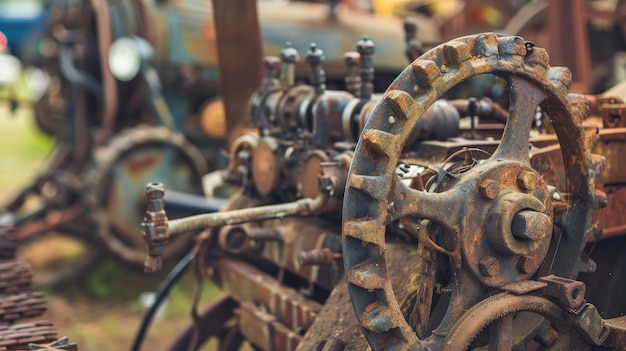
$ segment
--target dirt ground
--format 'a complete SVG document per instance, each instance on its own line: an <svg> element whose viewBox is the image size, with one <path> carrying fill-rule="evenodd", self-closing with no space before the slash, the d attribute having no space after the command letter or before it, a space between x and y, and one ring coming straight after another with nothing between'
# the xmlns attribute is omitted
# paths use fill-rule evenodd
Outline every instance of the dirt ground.
<svg viewBox="0 0 626 351"><path fill-rule="evenodd" d="M167 269L161 274L153 276L145 274L139 269L122 265L114 258L105 258L85 277L73 280L55 291L43 288L47 296L48 310L42 319L51 320L56 326L60 336L68 336L72 342L77 342L81 351L130 350L134 338L145 310L140 301L140 295L147 291L156 291L167 274ZM22 107L13 115L8 113L7 105L0 102L0 209L17 190L28 183L44 166L44 160L54 142L38 133L33 121L31 111ZM148 331L142 350L165 350L170 341L190 322L190 305L196 285L192 272L187 272L178 285L173 289L164 309ZM47 254L72 252L81 249L53 237L44 244L23 250L19 255L23 258L41 257L43 252ZM220 292L213 286L205 282L202 297L203 305ZM172 268L176 262L167 262L168 268ZM209 345L202 350L212 350L215 346ZM33 262L36 267L42 262Z"/></svg>

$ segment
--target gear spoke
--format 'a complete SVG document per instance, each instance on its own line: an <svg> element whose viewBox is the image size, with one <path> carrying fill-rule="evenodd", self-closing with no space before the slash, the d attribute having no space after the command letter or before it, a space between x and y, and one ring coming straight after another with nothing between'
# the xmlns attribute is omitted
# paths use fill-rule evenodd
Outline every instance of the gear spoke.
<svg viewBox="0 0 626 351"><path fill-rule="evenodd" d="M529 136L532 124L537 107L546 97L545 92L539 87L528 80L513 76L510 79L510 100L509 115L502 139L502 141L492 157L495 160L511 160L521 162L527 165L530 165L528 148L529 142Z"/></svg>
<svg viewBox="0 0 626 351"><path fill-rule="evenodd" d="M512 348L512 335L513 315L509 314L493 322L490 326L489 335L490 333L489 342L489 346L488 351L510 351Z"/></svg>
<svg viewBox="0 0 626 351"><path fill-rule="evenodd" d="M429 219L448 228L452 228L459 214L459 195L453 190L440 193L431 193L412 189L395 177L392 184L388 202L388 209L389 215L387 223L405 216L411 216L423 219Z"/></svg>

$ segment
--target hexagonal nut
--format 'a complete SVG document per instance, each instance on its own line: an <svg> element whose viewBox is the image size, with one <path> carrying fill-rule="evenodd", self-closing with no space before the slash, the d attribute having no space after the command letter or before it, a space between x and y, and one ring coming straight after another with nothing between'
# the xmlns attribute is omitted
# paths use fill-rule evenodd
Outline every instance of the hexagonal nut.
<svg viewBox="0 0 626 351"><path fill-rule="evenodd" d="M500 264L499 260L495 257L491 256L484 256L479 262L479 268L482 275L489 277L493 277L499 273Z"/></svg>
<svg viewBox="0 0 626 351"><path fill-rule="evenodd" d="M499 195L500 189L499 184L497 181L490 179L484 179L479 186L479 191L481 196L484 198L493 200L494 199Z"/></svg>
<svg viewBox="0 0 626 351"><path fill-rule="evenodd" d="M535 241L544 239L550 232L552 228L552 224L547 214L530 210L525 210L516 213L512 220L511 231L514 237L523 240L531 240Z"/></svg>
<svg viewBox="0 0 626 351"><path fill-rule="evenodd" d="M538 174L534 172L530 171L522 171L518 177L517 182L519 187L523 190L530 191L534 190L537 186L538 180Z"/></svg>

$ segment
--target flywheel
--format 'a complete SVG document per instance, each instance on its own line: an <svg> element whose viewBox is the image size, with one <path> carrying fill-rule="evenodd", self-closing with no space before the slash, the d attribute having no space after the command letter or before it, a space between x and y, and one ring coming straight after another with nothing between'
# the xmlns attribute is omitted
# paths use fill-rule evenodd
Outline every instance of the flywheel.
<svg viewBox="0 0 626 351"><path fill-rule="evenodd" d="M92 201L97 234L103 239L110 250L127 262L142 265L145 258L145 243L140 234L140 224L146 208L145 185L150 182L162 182L170 189L191 194L202 194L201 177L206 173L207 165L200 151L182 136L162 127L140 126L121 133L106 146L95 150L95 170L90 178ZM177 255L189 246L189 237L184 236L168 244L165 256ZM172 218L190 214L168 211L168 215Z"/></svg>

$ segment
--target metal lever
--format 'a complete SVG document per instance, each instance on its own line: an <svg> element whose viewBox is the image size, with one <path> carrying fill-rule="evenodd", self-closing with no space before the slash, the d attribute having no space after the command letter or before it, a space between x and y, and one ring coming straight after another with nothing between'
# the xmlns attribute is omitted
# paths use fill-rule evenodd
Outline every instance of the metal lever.
<svg viewBox="0 0 626 351"><path fill-rule="evenodd" d="M149 202L145 217L141 224L143 237L147 244L149 253L144 265L144 270L149 273L161 270L165 245L169 242L170 237L179 234L186 232L237 224L273 219L280 219L292 216L311 216L322 211L330 196L328 192L332 189L331 179L327 177L321 177L319 186L322 193L314 199L302 199L289 203L248 208L222 212L203 214L168 221L164 208L164 201L165 189L162 183L149 183L146 187L146 192Z"/></svg>
<svg viewBox="0 0 626 351"><path fill-rule="evenodd" d="M159 183L149 183L146 187L146 193L148 200L148 206L142 224L142 235L148 246L148 253L144 265L144 271L150 273L161 271L162 265L162 259L166 245L168 244L170 235L168 223L168 219L165 212L164 205L165 188L163 184Z"/></svg>

